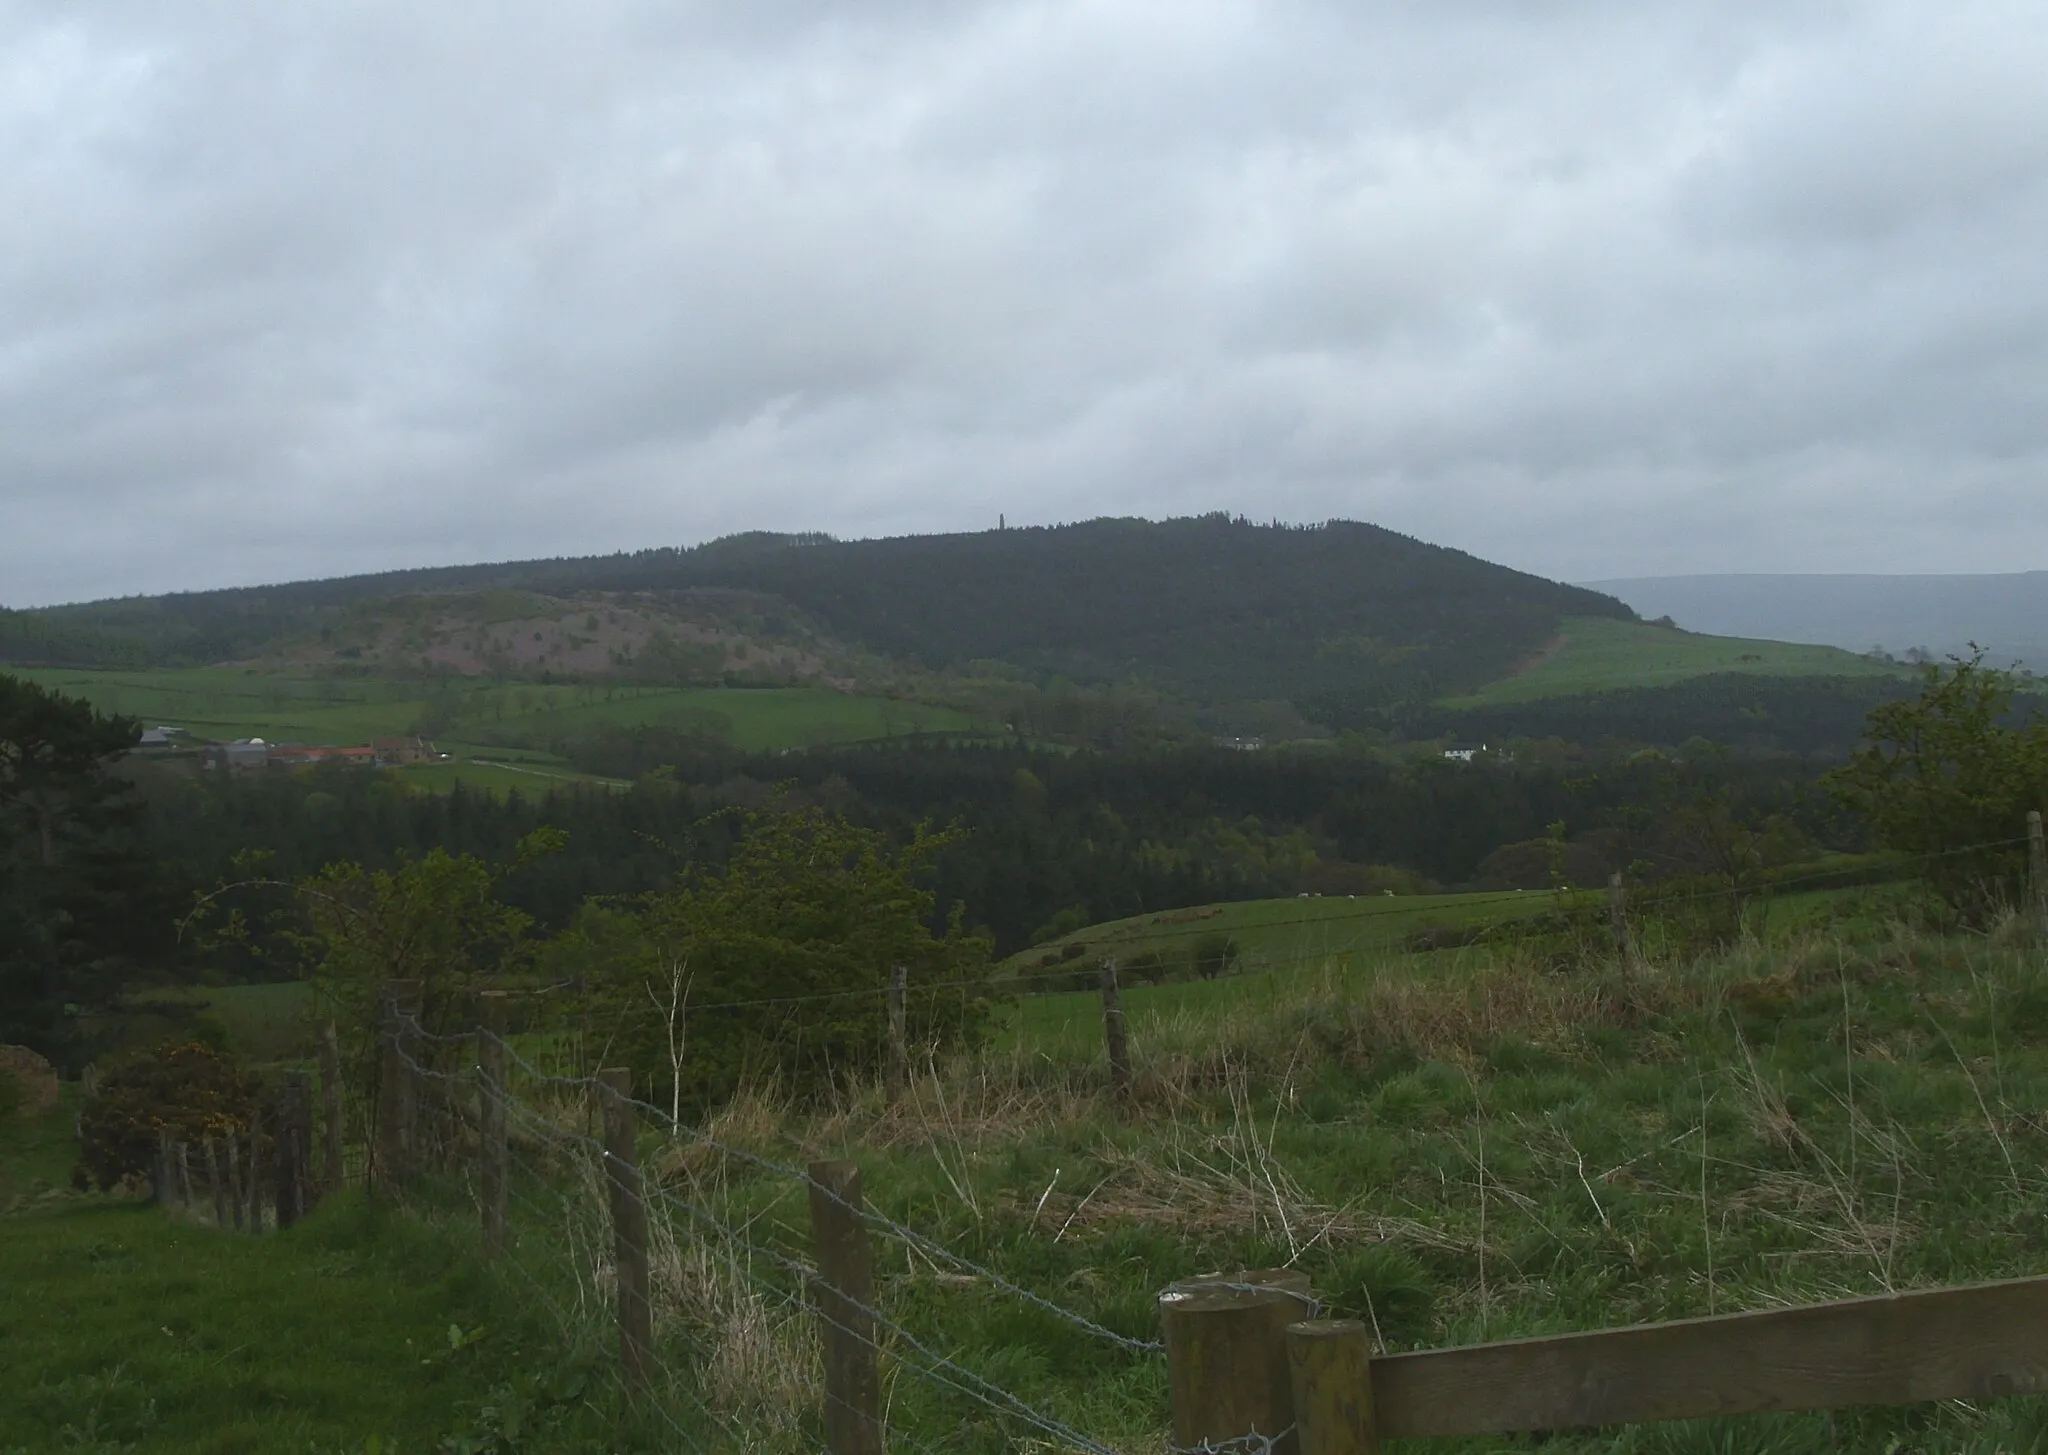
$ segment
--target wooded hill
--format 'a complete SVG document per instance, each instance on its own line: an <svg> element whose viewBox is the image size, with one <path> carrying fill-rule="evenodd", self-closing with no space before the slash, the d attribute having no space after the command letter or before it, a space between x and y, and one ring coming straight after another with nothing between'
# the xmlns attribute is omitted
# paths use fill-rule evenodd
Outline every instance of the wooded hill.
<svg viewBox="0 0 2048 1455"><path fill-rule="evenodd" d="M1137 685L1201 705L1281 700L1332 725L1393 703L1426 701L1495 681L1546 647L1566 616L1633 619L1614 598L1532 576L1364 523L1340 521L1314 527L1264 526L1220 514L1161 522L1106 518L1068 526L852 541L813 535L743 534L687 549L408 571L265 587L114 600L0 615L0 661L90 666L184 665L278 657L360 622L366 602L450 593L523 592L562 602L646 594L746 593L770 616L778 606L849 650L935 672L1013 675L1085 686Z"/></svg>

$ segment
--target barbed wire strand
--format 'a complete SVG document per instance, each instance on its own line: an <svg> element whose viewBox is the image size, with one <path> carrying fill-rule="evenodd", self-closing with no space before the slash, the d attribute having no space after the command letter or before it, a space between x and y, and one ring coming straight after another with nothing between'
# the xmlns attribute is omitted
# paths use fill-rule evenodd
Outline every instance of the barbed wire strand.
<svg viewBox="0 0 2048 1455"><path fill-rule="evenodd" d="M669 1409L667 1401L682 1400L709 1425L724 1433L734 1450L749 1450L755 1442L729 1418L710 1404L657 1348L649 1351L665 1376L651 1403L656 1413L696 1452L708 1449ZM564 1209L580 1210L592 1231L584 1250L571 1247L565 1250L571 1259L583 1257L601 1258L606 1234L600 1226L604 1220L588 1207L587 1184L585 1197L579 1198L564 1189L556 1194ZM508 1182L508 1192L525 1206L541 1213L540 1221L544 1227L552 1218L526 1195L514 1191ZM532 1162L515 1152L512 1157L543 1186L551 1186ZM521 1266L522 1276L559 1307L559 1300L546 1293L538 1279ZM603 1321L586 1313L581 1321L591 1333ZM558 1311L557 1316L567 1331L574 1331L578 1322ZM588 1164L587 1158L581 1170L586 1178L602 1177L602 1172ZM618 1382L621 1391L631 1397L621 1378ZM521 1110L508 1102L508 1113Z"/></svg>
<svg viewBox="0 0 2048 1455"><path fill-rule="evenodd" d="M907 1347L923 1361L921 1366L899 1358L898 1362L1000 1414L1009 1415L1074 1448L1095 1455L1116 1455L1113 1449L1036 1408L1014 1394L928 1346L912 1332L880 1310L839 1293L839 1297ZM652 1191L651 1200L678 1212L728 1243L770 1263L801 1284L814 1276L813 1270L773 1248L746 1239L713 1214L663 1187L643 1181L643 1196ZM601 1144L592 1138L551 1128L556 1140L578 1145L596 1159L609 1156ZM809 1310L844 1332L860 1334L821 1309L806 1304Z"/></svg>
<svg viewBox="0 0 2048 1455"><path fill-rule="evenodd" d="M866 1305L853 1305L923 1355L926 1365L899 1359L893 1362L972 1398L996 1412L1016 1417L1083 1450L1101 1451L1107 1448L1026 1404L1016 1396L924 1346L898 1324ZM650 1203L665 1210L677 1209L734 1248L775 1263L799 1283L814 1277L813 1270L773 1249L739 1236L722 1219L658 1186ZM745 1274L749 1286L781 1307L815 1316L847 1332L854 1332L796 1294ZM591 1139L579 1137L529 1117L529 1125L594 1159L604 1155L602 1147ZM737 1438L741 1438L718 1413L693 1396L693 1401ZM727 1265L742 1274L740 1259L729 1256ZM974 1388L974 1384L994 1393L994 1399ZM672 1381L676 1378L672 1367L662 1362ZM830 1391L819 1391L822 1397L831 1399Z"/></svg>
<svg viewBox="0 0 2048 1455"><path fill-rule="evenodd" d="M1103 1340L1142 1353L1164 1353L1164 1345L1153 1340L1132 1339L1009 1280L995 1270L973 1260L863 1202L856 1203L841 1196L835 1189L818 1185L823 1194L860 1218L866 1226L900 1240L932 1258L943 1260L961 1272L974 1276ZM661 1127L692 1140L698 1146L807 1186L813 1183L807 1170L730 1145L674 1118L665 1109L637 1098L627 1097L627 1103L653 1119ZM525 1066L524 1059L500 1037L494 1036L510 1059Z"/></svg>

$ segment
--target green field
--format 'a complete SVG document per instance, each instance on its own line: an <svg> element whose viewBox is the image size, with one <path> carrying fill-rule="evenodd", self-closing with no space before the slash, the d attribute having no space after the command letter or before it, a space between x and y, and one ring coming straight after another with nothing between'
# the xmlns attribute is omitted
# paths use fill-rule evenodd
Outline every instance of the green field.
<svg viewBox="0 0 2048 1455"><path fill-rule="evenodd" d="M861 1161L867 1195L883 1212L1122 1336L1156 1338L1158 1291L1203 1270L1289 1266L1308 1275L1329 1316L1366 1320L1389 1352L1560 1333L2048 1272L2048 1184L2033 1172L2048 1153L2048 1132L2028 1110L2048 1089L2048 963L2016 935L1932 939L1872 916L1846 932L1796 929L1723 952L1662 958L1624 974L1597 951L1567 966L1483 952L1347 966L1262 987L1234 980L1208 1005L1133 1020L1131 1093L1113 1097L1104 1076L1099 1011L1081 1036L1006 1041L930 1068L894 1103L876 1092L821 1106L755 1094L711 1123L713 1133L780 1161L839 1154ZM1157 1357L1105 1345L976 1277L944 1278L895 1247L875 1259L878 1302L953 1360L1119 1450L1158 1451L1167 1395ZM1989 1455L2048 1449L2048 1400L2031 1398L1748 1418L1413 1445L1457 1455L1529 1450L1676 1455L1817 1455L1834 1450ZM974 1452L1021 1448L971 1418L971 1403L904 1374L890 1394L891 1428L904 1444ZM801 1248L801 1195L751 1168L705 1193L720 1221Z"/></svg>
<svg viewBox="0 0 2048 1455"><path fill-rule="evenodd" d="M303 980L260 984L165 988L136 997L125 1005L121 1014L120 1043L135 1050L153 1046L166 1039L222 1040L237 1055L265 1064L313 1054L314 1026L311 1020L312 986Z"/></svg>
<svg viewBox="0 0 2048 1455"><path fill-rule="evenodd" d="M1598 618L1572 618L1565 621L1559 645L1519 673L1466 696L1444 700L1444 707L1477 707L1608 690L1664 686L1719 672L1791 677L1896 676L1902 669L1833 647L1693 634L1663 627Z"/></svg>
<svg viewBox="0 0 2048 1455"><path fill-rule="evenodd" d="M1168 978L1155 984L1126 972L1120 978L1126 1017L1135 1035L1160 1026L1266 1013L1299 997L1296 983L1305 979L1330 984L1364 981L1391 965L1405 965L1424 973L1448 973L1464 951L1426 949L1428 932L1443 931L1450 946L1470 936L1458 933L1495 927L1482 954L1511 952L1521 921L1529 926L1562 907L1598 909L1606 900L1598 893L1574 889L1561 897L1545 890L1405 896L1309 897L1225 903L1153 914L1093 926L1009 957L998 969L1025 990L1005 1031L1005 1042L1038 1053L1069 1053L1101 1042L1099 994L1088 990L1048 992L1046 981L1091 972L1101 957L1114 956L1126 968L1141 955L1164 961ZM1751 902L1744 919L1751 934L1787 936L1815 930L1873 900L1870 888L1813 888L1813 878L1866 864L1839 856L1801 871L1808 879ZM1223 935L1234 943L1239 955L1224 975L1200 979L1189 962L1201 946ZM1648 953L1661 953L1665 934L1654 920L1635 928Z"/></svg>
<svg viewBox="0 0 2048 1455"><path fill-rule="evenodd" d="M7 673L91 702L102 711L137 717L147 726L180 726L195 738L217 740L259 736L270 740L324 743L361 743L374 736L402 735L418 716L422 700L418 685L365 679L324 678L278 671L220 667L112 671L8 667Z"/></svg>
<svg viewBox="0 0 2048 1455"><path fill-rule="evenodd" d="M1314 896L1233 902L1161 912L1091 926L1010 957L1001 967L1005 972L1027 976L1071 946L1084 947L1089 965L1105 954L1125 959L1150 952L1168 959L1186 956L1196 943L1214 935L1226 935L1238 944L1242 972L1257 972L1396 948L1409 933L1426 927L1461 928L1535 914L1556 907L1551 895L1534 891L1398 896Z"/></svg>
<svg viewBox="0 0 2048 1455"><path fill-rule="evenodd" d="M229 667L209 667L128 672L29 668L7 670L42 685L90 701L101 710L181 728L200 741L258 737L277 742L360 744L374 737L410 735L429 717L444 724L431 736L456 762L407 768L408 779L434 789L457 782L494 791L542 791L561 782L600 781L567 768L552 751L563 739L601 725L675 724L721 738L739 751L754 752L876 740L915 734L975 734L985 727L960 710L924 703L801 687L672 689L574 684L459 682L429 697L424 684Z"/></svg>
<svg viewBox="0 0 2048 1455"><path fill-rule="evenodd" d="M72 1094L56 1114L0 1124L0 1455L62 1450L210 1455L328 1455L512 1449L497 1440L509 1421L521 1422L520 1451L660 1448L633 1435L588 1357L564 1347L557 1329L478 1263L468 1230L403 1216L342 1193L291 1233L252 1238L202 1225L136 1200L70 1191Z"/></svg>
<svg viewBox="0 0 2048 1455"><path fill-rule="evenodd" d="M1035 1035L929 1061L898 1098L854 1077L821 1102L746 1087L703 1131L770 1163L666 1148L654 1241L681 1254L656 1285L662 1381L637 1418L708 1407L738 1438L701 1421L652 1441L607 1389L613 1346L601 1286L558 1328L529 1291L602 1266L603 1189L568 1177L559 1200L531 1181L514 1201L515 1253L496 1272L478 1265L468 1197L424 1189L401 1218L344 1195L290 1235L237 1238L147 1207L65 1191L69 1111L0 1133L0 1455L43 1449L320 1452L475 1451L685 1448L779 1454L814 1448L818 1398L810 1313L783 1301L810 1250L803 1185L774 1165L840 1155L858 1160L874 1208L1015 1284L1126 1339L1156 1339L1159 1290L1203 1270L1289 1266L1307 1275L1330 1316L1367 1320L1390 1353L2048 1273L2048 1125L2048 961L2017 920L1979 936L1931 937L1885 915L1882 893L1823 923L1775 915L1769 932L1722 951L1661 955L1625 971L1597 945L1565 964L1500 947L1427 955L1359 953L1301 969L1134 992L1131 1093L1113 1096L1103 1070L1099 1012L1076 1035ZM1112 1344L995 1283L916 1253L877 1226L873 1295L890 1320L993 1388L1132 1455L1166 1449L1167 1379L1157 1352ZM1716 1420L1545 1436L1557 1455L1820 1455L1835 1450L1991 1455L2048 1450L2048 1401L2039 1397ZM892 1346L886 1403L890 1448L990 1454L1048 1444ZM1233 928L1277 947L1307 919L1334 935L1351 900L1234 906ZM1436 896L1378 912L1412 926L1487 912L1486 896ZM1415 1445L1450 1455L1504 1455L1533 1445L1518 1437ZM274 987L235 1009L261 1019L287 1008ZM727 1259L711 1227L770 1252ZM516 1406L524 1422L515 1439L492 1423ZM526 1142L522 1177L549 1170Z"/></svg>
<svg viewBox="0 0 2048 1455"><path fill-rule="evenodd" d="M744 751L763 751L930 733L970 733L979 725L966 713L936 705L808 688L593 689L504 686L466 696L454 737L475 743L538 747L601 723L623 726L679 724L717 728L731 745Z"/></svg>

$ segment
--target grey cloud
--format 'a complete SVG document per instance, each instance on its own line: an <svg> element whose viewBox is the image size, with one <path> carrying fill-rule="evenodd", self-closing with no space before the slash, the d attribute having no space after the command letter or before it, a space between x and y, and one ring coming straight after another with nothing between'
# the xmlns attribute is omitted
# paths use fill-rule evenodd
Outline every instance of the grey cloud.
<svg viewBox="0 0 2048 1455"><path fill-rule="evenodd" d="M370 0L338 9L0 5L0 600L12 604L453 560L628 547L768 526L873 533L1124 512L1363 517L1564 578L1736 569L2022 569L2043 563L2048 371L2048 36L2020 4L1519 4L1098 3L402 6Z"/></svg>

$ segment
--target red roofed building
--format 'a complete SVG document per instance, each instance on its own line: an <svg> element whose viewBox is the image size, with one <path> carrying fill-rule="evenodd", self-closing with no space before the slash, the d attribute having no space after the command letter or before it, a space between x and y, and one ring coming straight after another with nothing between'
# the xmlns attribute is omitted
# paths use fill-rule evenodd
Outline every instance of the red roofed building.
<svg viewBox="0 0 2048 1455"><path fill-rule="evenodd" d="M376 761L375 751L369 746L295 745L272 746L269 753L269 763L274 766L297 768L320 764L334 763L373 766Z"/></svg>

